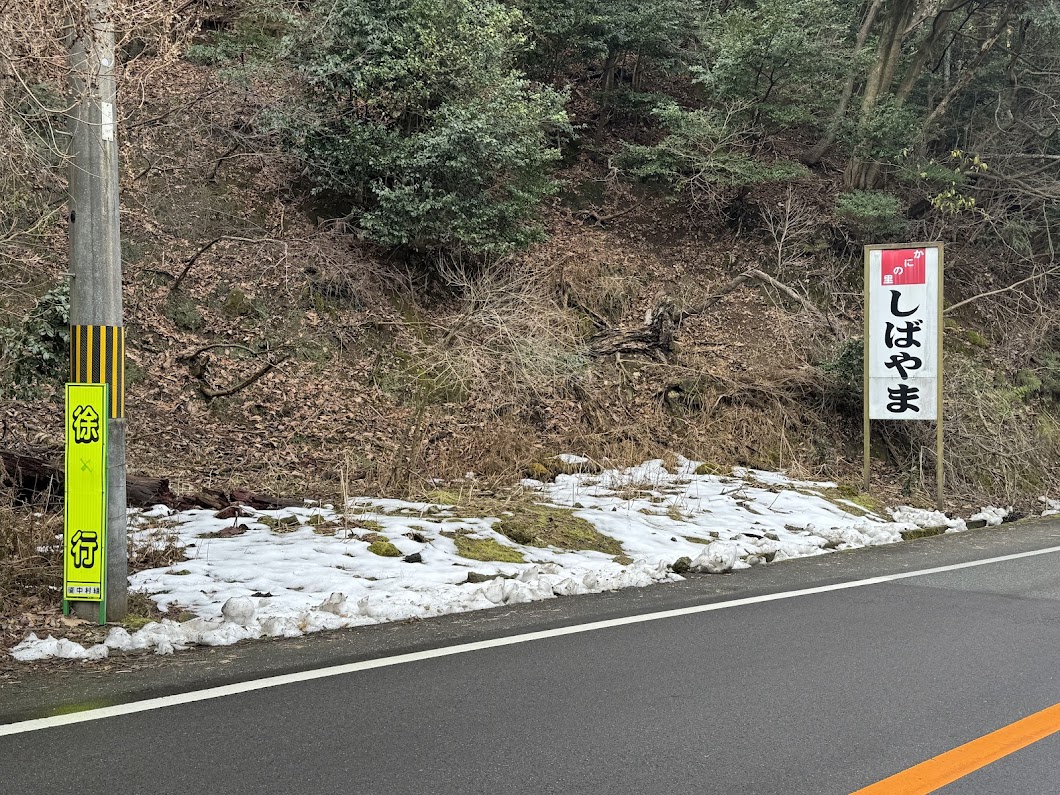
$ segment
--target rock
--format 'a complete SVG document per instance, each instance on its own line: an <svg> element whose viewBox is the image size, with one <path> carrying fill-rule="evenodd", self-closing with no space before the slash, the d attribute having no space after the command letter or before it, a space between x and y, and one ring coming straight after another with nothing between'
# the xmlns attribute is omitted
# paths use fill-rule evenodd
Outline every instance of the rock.
<svg viewBox="0 0 1060 795"><path fill-rule="evenodd" d="M692 567L692 561L690 557L686 556L682 556L675 561L670 567L673 572L680 575L684 575L690 571Z"/></svg>
<svg viewBox="0 0 1060 795"><path fill-rule="evenodd" d="M245 627L253 620L256 610L256 606L253 600L249 597L233 597L228 599L222 607L221 612L225 620L234 624Z"/></svg>
<svg viewBox="0 0 1060 795"><path fill-rule="evenodd" d="M404 562L409 563L423 563L422 553L417 552L406 556L403 559Z"/></svg>
<svg viewBox="0 0 1060 795"><path fill-rule="evenodd" d="M468 572L467 579L463 582L466 584L481 584L500 579L512 579L514 575L506 575L498 573L494 574L483 574L476 572Z"/></svg>
<svg viewBox="0 0 1060 795"><path fill-rule="evenodd" d="M245 517L249 515L240 505L234 504L214 514L214 517L218 519L231 519L239 517Z"/></svg>
<svg viewBox="0 0 1060 795"><path fill-rule="evenodd" d="M988 523L987 519L971 519L966 522L968 529L980 529L986 527Z"/></svg>

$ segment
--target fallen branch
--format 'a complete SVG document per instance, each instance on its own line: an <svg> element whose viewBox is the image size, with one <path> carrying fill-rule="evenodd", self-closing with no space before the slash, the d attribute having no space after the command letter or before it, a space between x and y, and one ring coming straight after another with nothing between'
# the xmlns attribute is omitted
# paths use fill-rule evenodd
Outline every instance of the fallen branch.
<svg viewBox="0 0 1060 795"><path fill-rule="evenodd" d="M161 504L180 511L195 508L222 510L238 503L260 510L266 510L304 505L304 500L279 497L243 489L236 489L228 493L212 489L204 489L195 495L178 495L172 492L168 478L129 475L126 480L128 505L145 508ZM64 491L64 470L60 463L11 451L0 450L0 462L3 466L0 480L6 488L11 489L19 502L57 510L62 506Z"/></svg>
<svg viewBox="0 0 1060 795"><path fill-rule="evenodd" d="M213 343L202 347L191 352L179 355L177 359L181 361L191 360L204 353L216 349L232 349L241 350L251 354L256 357L260 355L266 351L256 351L249 347L241 344L231 343Z"/></svg>
<svg viewBox="0 0 1060 795"><path fill-rule="evenodd" d="M828 326L833 332L837 331L833 320L823 312L805 296L799 293L792 288L760 269L752 269L746 272L751 277L770 285L792 300L798 303L821 322Z"/></svg>
<svg viewBox="0 0 1060 795"><path fill-rule="evenodd" d="M215 390L208 387L204 383L199 385L199 390L202 395L209 400L214 398L225 397L235 394L252 385L289 358L288 355L275 362L268 362L267 364L245 380L227 388Z"/></svg>
<svg viewBox="0 0 1060 795"><path fill-rule="evenodd" d="M1025 283L1046 277L1060 271L1060 265L1056 265L1040 273L1037 273L1003 287L981 293L960 301L945 308L943 314L949 314L957 309L977 300L1013 290Z"/></svg>
<svg viewBox="0 0 1060 795"><path fill-rule="evenodd" d="M184 268L174 281L170 288L169 293L172 294L177 290L192 268L198 259L215 245L225 239L224 236L219 236L200 247L200 249L186 261Z"/></svg>
<svg viewBox="0 0 1060 795"><path fill-rule="evenodd" d="M597 208L592 208L580 211L575 216L581 219L586 223L597 226L601 226L623 216L627 215L639 206L639 202L635 202L625 209L606 215L601 215Z"/></svg>
<svg viewBox="0 0 1060 795"><path fill-rule="evenodd" d="M219 242L224 241L251 243L274 243L286 246L291 242L305 242L300 240L284 240L273 238L251 238L229 235L221 235L201 246L199 250L187 260L184 268L170 287L169 294L175 292L186 277L197 260Z"/></svg>
<svg viewBox="0 0 1060 795"><path fill-rule="evenodd" d="M17 501L28 504L44 503L46 507L62 505L64 490L64 469L60 463L11 451L0 451L0 462L3 466L3 475L0 479L4 487L11 490ZM158 504L175 505L178 498L171 492L168 479L133 475L128 475L126 481L127 499L129 505L136 507L148 507Z"/></svg>

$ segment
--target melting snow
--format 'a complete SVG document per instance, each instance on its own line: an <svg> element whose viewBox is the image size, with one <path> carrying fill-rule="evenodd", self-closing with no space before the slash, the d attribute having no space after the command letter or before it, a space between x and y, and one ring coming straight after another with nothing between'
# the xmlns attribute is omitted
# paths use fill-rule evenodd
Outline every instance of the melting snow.
<svg viewBox="0 0 1060 795"><path fill-rule="evenodd" d="M218 519L208 510L172 514L163 507L130 512L130 526L143 544L157 537L159 523L183 546L187 559L171 566L139 572L130 578L130 589L147 592L163 611L175 606L195 617L190 620L153 622L134 632L115 626L103 643L87 649L69 640L29 636L10 651L16 659L27 661L55 657L98 659L114 652L149 650L164 654L193 645L225 645L251 638L297 636L314 631L447 614L563 596L620 589L682 579L670 567L683 557L689 571L721 573L774 561L900 541L902 530L946 525L950 531L963 530L964 522L930 511L899 507L888 520L837 496L834 483L791 480L782 474L737 468L730 477L696 473L698 463L682 459L675 474L655 460L630 469L558 476L554 482L523 481L542 503L567 508L621 543L627 559L596 552L518 546L492 528L500 517L467 518L458 507L389 499L355 499L342 512L327 505L258 512L233 520ZM499 543L523 554L525 563L481 562L459 556L454 538L458 534ZM381 535L395 546L401 557L381 557L368 549ZM988 508L988 521L1001 520L1001 509ZM584 463L586 459L565 455L566 463Z"/></svg>

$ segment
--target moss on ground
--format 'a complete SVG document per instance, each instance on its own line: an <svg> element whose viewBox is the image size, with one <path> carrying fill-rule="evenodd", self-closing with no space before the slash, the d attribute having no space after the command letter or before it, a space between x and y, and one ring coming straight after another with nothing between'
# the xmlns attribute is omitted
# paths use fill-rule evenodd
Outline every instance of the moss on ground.
<svg viewBox="0 0 1060 795"><path fill-rule="evenodd" d="M718 475L727 474L727 470L720 465L710 462L701 463L695 470L694 474L701 476L710 475Z"/></svg>
<svg viewBox="0 0 1060 795"><path fill-rule="evenodd" d="M493 528L516 543L539 547L555 546L562 549L599 551L611 555L620 555L624 552L620 543L615 539L599 532L590 522L574 515L572 511L556 507L536 505L523 505L512 515L501 518Z"/></svg>
<svg viewBox="0 0 1060 795"><path fill-rule="evenodd" d="M948 528L945 526L921 528L910 530L905 530L901 531L902 539L906 541L911 540L939 535L945 533Z"/></svg>
<svg viewBox="0 0 1060 795"><path fill-rule="evenodd" d="M301 521L298 517L291 515L277 517L267 516L257 517L256 521L268 527L275 532L284 533L292 532L298 529L301 525Z"/></svg>
<svg viewBox="0 0 1060 795"><path fill-rule="evenodd" d="M384 526L379 522L373 520L359 519L349 520L348 525L354 528L358 528L370 531L377 532L384 530Z"/></svg>
<svg viewBox="0 0 1060 795"><path fill-rule="evenodd" d="M128 612L125 618L121 623L127 630L132 631L138 630L150 623L161 620L164 615L147 593L139 591L130 591L128 595L127 608Z"/></svg>
<svg viewBox="0 0 1060 795"><path fill-rule="evenodd" d="M460 505L465 501L463 495L453 491L440 489L428 491L424 498L429 502L437 503L439 508L442 506L455 506Z"/></svg>
<svg viewBox="0 0 1060 795"><path fill-rule="evenodd" d="M862 492L855 486L847 484L842 484L834 489L824 489L819 492L826 499L847 513L860 516L852 510L851 505L845 503L852 503L863 509L866 512L886 516L886 505L882 502L869 494Z"/></svg>
<svg viewBox="0 0 1060 795"><path fill-rule="evenodd" d="M374 554L384 557L401 557L402 553L394 544L387 540L380 539L374 541L369 545L368 550Z"/></svg>
<svg viewBox="0 0 1060 795"><path fill-rule="evenodd" d="M557 456L536 459L530 463L525 471L526 476L543 481L554 481L557 476L564 474L568 475L579 474L599 474L603 469L601 465L595 461L573 462L565 461Z"/></svg>
<svg viewBox="0 0 1060 795"><path fill-rule="evenodd" d="M466 535L454 535L453 539L459 556L478 561L492 561L516 563L525 563L524 555L518 550L500 543L494 539L483 539L473 538Z"/></svg>

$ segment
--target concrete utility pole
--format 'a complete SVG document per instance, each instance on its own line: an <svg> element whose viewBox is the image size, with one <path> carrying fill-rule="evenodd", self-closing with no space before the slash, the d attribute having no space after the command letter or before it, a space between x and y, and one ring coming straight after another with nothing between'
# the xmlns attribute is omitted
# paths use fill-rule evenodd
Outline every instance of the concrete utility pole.
<svg viewBox="0 0 1060 795"><path fill-rule="evenodd" d="M70 328L72 345L71 380L76 383L109 383L111 404L108 420L106 617L109 622L123 619L127 612L128 565L127 560L126 437L124 410L124 341L119 213L119 172L116 133L115 36L110 14L110 0L85 0L86 14L72 20L68 41L74 106L69 113L70 254L71 258ZM74 614L92 620L98 616L98 604L74 602ZM82 345L78 357L73 355L75 337L88 340L87 348Z"/></svg>

